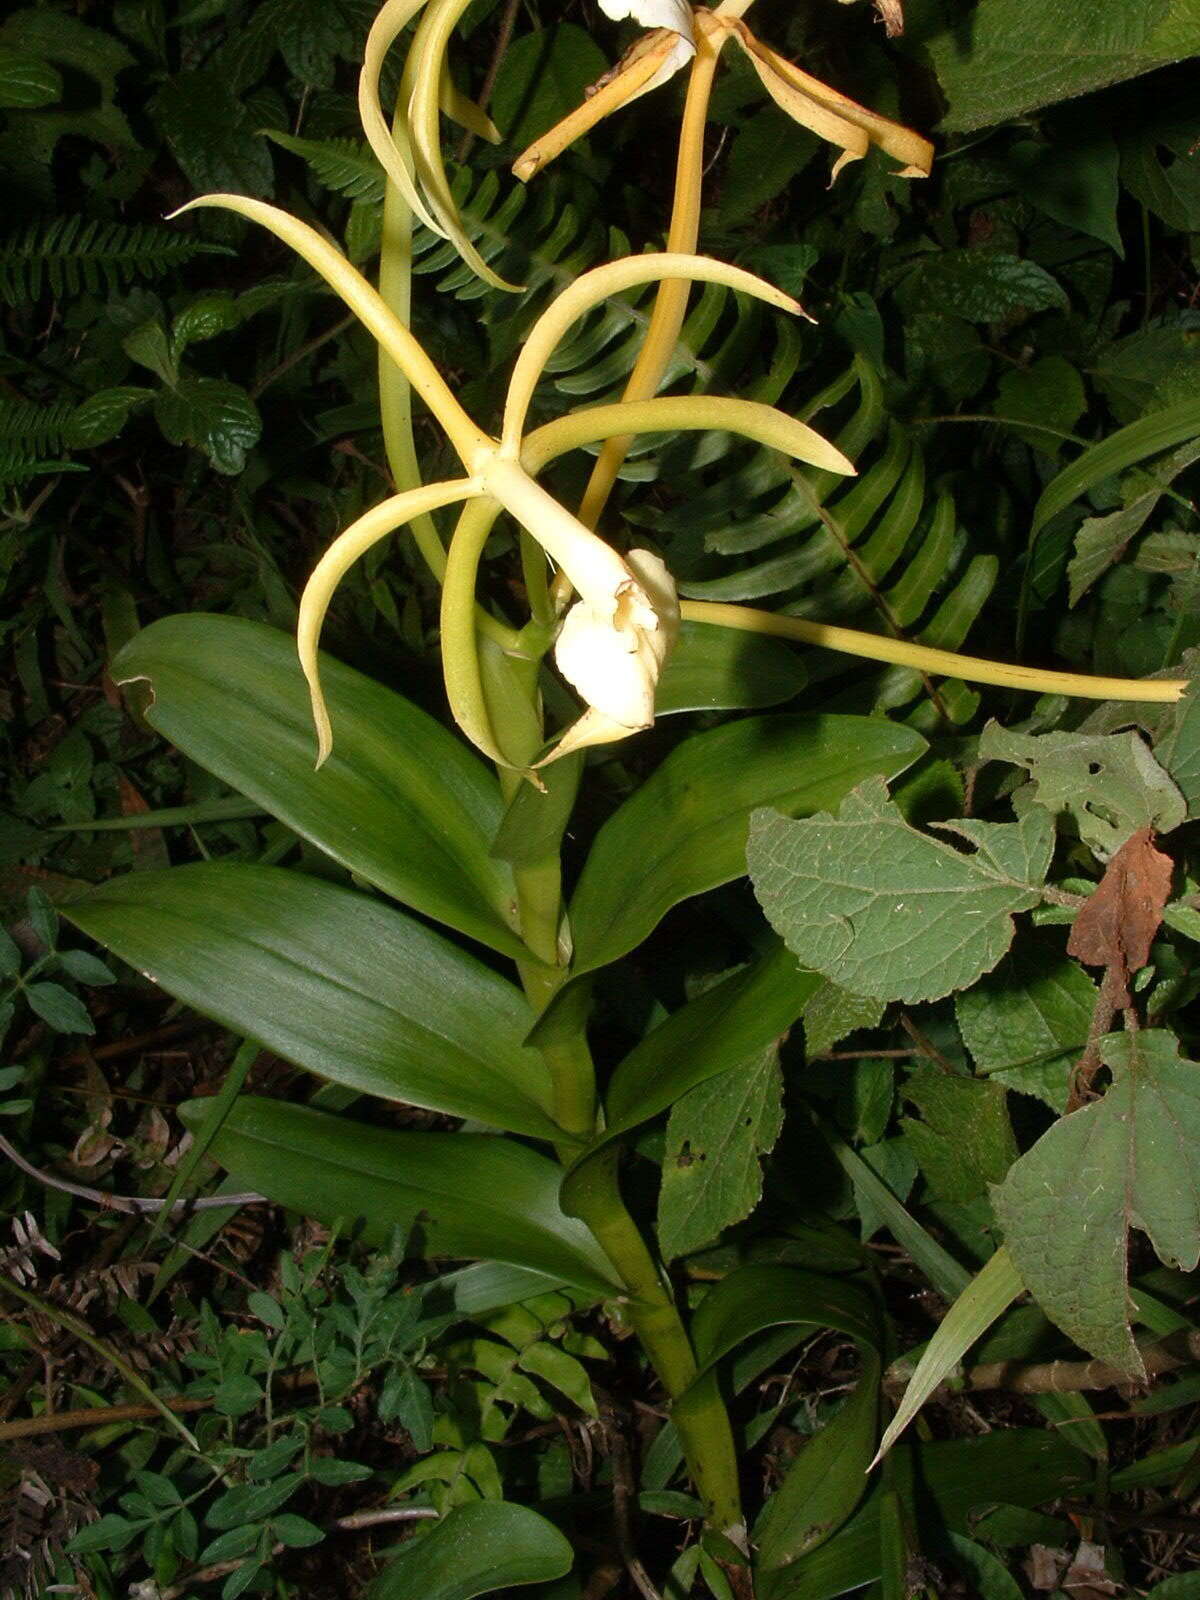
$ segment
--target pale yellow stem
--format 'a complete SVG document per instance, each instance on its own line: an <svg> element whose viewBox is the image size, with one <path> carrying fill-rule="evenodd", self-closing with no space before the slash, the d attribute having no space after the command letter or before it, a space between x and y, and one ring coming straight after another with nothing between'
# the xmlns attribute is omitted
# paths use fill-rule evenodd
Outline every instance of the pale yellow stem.
<svg viewBox="0 0 1200 1600"><path fill-rule="evenodd" d="M672 211L666 246L668 253L694 253L698 238L703 171L703 140L714 76L721 48L729 37L727 31L696 28L697 52L692 62L680 135ZM685 319L690 287L686 280L663 281L657 292L642 346L622 396L627 401L642 401L656 395ZM631 433L610 438L596 460L580 506L579 517L586 527L596 528L632 443Z"/></svg>
<svg viewBox="0 0 1200 1600"><path fill-rule="evenodd" d="M401 492L418 486L422 480L413 431L411 389L405 373L380 345L378 356L378 384L381 422L388 465L396 489ZM412 208L398 187L389 180L385 188L378 287L381 298L403 326L411 327L412 247ZM433 576L440 582L445 571L445 550L433 519L427 514L412 519L413 538Z"/></svg>
<svg viewBox="0 0 1200 1600"><path fill-rule="evenodd" d="M910 667L938 675L1041 694L1058 694L1077 698L1170 704L1182 698L1188 680L1115 678L1037 669L968 656L904 641L734 604L682 600L681 615L683 620L771 635L882 662Z"/></svg>
<svg viewBox="0 0 1200 1600"><path fill-rule="evenodd" d="M509 387L502 438L503 449L516 456L528 408L543 369L561 339L576 320L610 296L654 280L677 279L717 283L752 296L793 314L807 315L795 299L756 275L711 258L688 254L654 253L621 259L585 273L555 298L531 329L516 362Z"/></svg>
<svg viewBox="0 0 1200 1600"><path fill-rule="evenodd" d="M522 442L521 463L531 475L540 472L550 461L571 450L619 434L631 438L639 433L714 430L735 432L755 442L822 469L850 476L857 470L838 448L810 427L775 408L758 402L711 396L681 395L610 403L576 411L533 430Z"/></svg>
<svg viewBox="0 0 1200 1600"><path fill-rule="evenodd" d="M180 208L173 216L201 207L216 207L230 210L262 225L287 244L321 275L406 375L413 388L436 417L470 473L479 450L494 447L494 442L472 421L409 329L391 312L379 294L330 242L308 225L284 211L264 202L232 194L214 194L201 197Z"/></svg>

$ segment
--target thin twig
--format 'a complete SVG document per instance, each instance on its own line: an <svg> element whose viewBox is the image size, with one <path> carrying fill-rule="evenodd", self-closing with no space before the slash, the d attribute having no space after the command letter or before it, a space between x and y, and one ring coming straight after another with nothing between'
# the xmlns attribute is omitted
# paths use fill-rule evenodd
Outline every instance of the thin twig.
<svg viewBox="0 0 1200 1600"><path fill-rule="evenodd" d="M216 1581L260 1558L254 1555L219 1562L195 1570L180 1582L162 1589L152 1580L134 1585L130 1591L131 1600L182 1600L194 1585ZM440 1514L430 1507L400 1506L355 1513L336 1519L326 1526L325 1532L354 1532L377 1526L417 1520L437 1520ZM272 1547L271 1556L278 1555L287 1547L280 1543Z"/></svg>
<svg viewBox="0 0 1200 1600"><path fill-rule="evenodd" d="M1121 979L1116 968L1109 966L1106 970L1098 992L1084 1049L1071 1076L1067 1108L1068 1113L1080 1108L1088 1098L1091 1084L1101 1065L1100 1042L1110 1030L1118 1008L1116 996L1121 986Z"/></svg>
<svg viewBox="0 0 1200 1600"><path fill-rule="evenodd" d="M7 1139L0 1135L0 1151L22 1171L47 1187L90 1201L102 1209L137 1215L158 1213L166 1208L166 1201L159 1198L119 1195L59 1178L34 1166L23 1157ZM267 1197L253 1191L194 1199L182 1199L171 1205L169 1214L173 1216L197 1211L270 1203Z"/></svg>
<svg viewBox="0 0 1200 1600"><path fill-rule="evenodd" d="M256 400L277 380L329 341L336 338L356 321L353 313L340 319L329 328L311 338L282 360L254 385L250 392L252 400Z"/></svg>
<svg viewBox="0 0 1200 1600"><path fill-rule="evenodd" d="M492 56L479 92L477 103L481 110L485 111L490 100L500 68L511 41L519 8L520 0L507 0L502 14ZM461 164L466 160L474 143L475 136L468 128L463 134L456 155L457 161Z"/></svg>
<svg viewBox="0 0 1200 1600"><path fill-rule="evenodd" d="M54 1412L32 1417L0 1422L0 1442L75 1429L105 1426L114 1423L150 1420L161 1413L161 1409L149 1405L127 1404L84 1408L63 1412ZM212 1398L170 1397L160 1403L172 1412L178 1414L205 1409L213 1404Z"/></svg>
<svg viewBox="0 0 1200 1600"><path fill-rule="evenodd" d="M905 634L888 600L851 543L840 523L826 508L800 473L794 470L791 475L794 484L805 498L839 548L850 569L861 584L888 631L894 638L903 639ZM948 725L951 721L939 691L927 671L917 668L924 689L938 716Z"/></svg>
<svg viewBox="0 0 1200 1600"><path fill-rule="evenodd" d="M902 1027L912 1040L919 1053L948 1075L956 1075L958 1070L933 1044L921 1031L906 1012L902 1012L899 1019Z"/></svg>
<svg viewBox="0 0 1200 1600"><path fill-rule="evenodd" d="M634 1515L636 1504L636 1487L630 1454L621 1419L612 1403L606 1403L602 1412L612 1475L613 1526L619 1553L631 1581L645 1600L663 1600L637 1554L634 1532Z"/></svg>
<svg viewBox="0 0 1200 1600"><path fill-rule="evenodd" d="M172 1411L153 1391L137 1371L110 1345L96 1335L82 1318L7 1278L0 1276L0 1289L72 1334L115 1370L135 1391L142 1394L146 1400L182 1438L193 1451L199 1454L199 1445L196 1439Z"/></svg>

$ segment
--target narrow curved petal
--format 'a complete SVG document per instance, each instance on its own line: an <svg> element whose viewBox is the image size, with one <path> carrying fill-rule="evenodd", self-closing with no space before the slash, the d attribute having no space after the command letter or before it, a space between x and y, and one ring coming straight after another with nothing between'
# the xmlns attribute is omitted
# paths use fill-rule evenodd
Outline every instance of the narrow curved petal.
<svg viewBox="0 0 1200 1600"><path fill-rule="evenodd" d="M430 207L437 219L436 231L453 243L465 262L483 280L497 289L520 293L521 287L504 280L489 266L465 232L444 167L441 153L439 92L450 35L471 0L432 0L414 41L412 71L405 76L413 85L407 117L416 172Z"/></svg>
<svg viewBox="0 0 1200 1600"><path fill-rule="evenodd" d="M810 427L775 408L756 402L712 396L682 395L607 404L580 410L544 425L523 439L521 462L531 474L541 471L550 461L572 449L606 439L641 433L720 430L735 433L819 468L851 476L857 469L837 447Z"/></svg>
<svg viewBox="0 0 1200 1600"><path fill-rule="evenodd" d="M197 208L212 207L227 209L267 228L318 272L390 356L437 419L467 466L480 449L492 443L469 417L419 343L368 282L333 245L309 225L268 203L232 194L209 194L178 208L171 218Z"/></svg>
<svg viewBox="0 0 1200 1600"><path fill-rule="evenodd" d="M380 79L383 63L392 44L421 9L427 0L387 0L375 19L367 38L358 89L358 109L365 136L392 183L399 189L413 213L433 232L444 237L444 231L427 208L415 182L413 157L405 135L400 131L400 143L394 138L380 101Z"/></svg>
<svg viewBox="0 0 1200 1600"><path fill-rule="evenodd" d="M679 253L653 253L614 261L584 274L558 295L529 331L509 383L502 438L504 447L516 453L531 399L546 363L571 324L613 294L654 280L675 279L717 283L747 294L792 314L808 315L797 300L752 273L708 257Z"/></svg>
<svg viewBox="0 0 1200 1600"><path fill-rule="evenodd" d="M320 683L318 654L321 629L334 592L349 568L372 546L418 516L478 494L479 484L470 479L418 487L390 498L356 520L327 549L314 570L301 597L297 627L297 646L300 662L310 690L313 718L318 738L317 767L322 765L332 750L332 729Z"/></svg>
<svg viewBox="0 0 1200 1600"><path fill-rule="evenodd" d="M497 500L485 494L466 503L449 544L440 615L443 674L451 713L467 738L486 756L502 768L513 770L513 764L501 749L491 723L480 664L475 599L479 562L501 506Z"/></svg>
<svg viewBox="0 0 1200 1600"><path fill-rule="evenodd" d="M443 60L439 96L440 110L469 133L493 145L502 143L502 135L484 109L457 88L450 74L448 64Z"/></svg>
<svg viewBox="0 0 1200 1600"><path fill-rule="evenodd" d="M861 158L872 143L903 165L899 177L928 177L934 153L932 144L914 131L873 112L806 73L755 38L744 25L734 24L738 39L767 90L787 114L829 142L841 146L843 153L834 166L834 178L845 162Z"/></svg>

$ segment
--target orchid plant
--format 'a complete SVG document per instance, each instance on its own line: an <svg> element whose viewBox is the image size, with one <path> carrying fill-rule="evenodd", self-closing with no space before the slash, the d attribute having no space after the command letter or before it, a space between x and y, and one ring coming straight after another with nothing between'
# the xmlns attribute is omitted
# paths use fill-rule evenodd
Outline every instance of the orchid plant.
<svg viewBox="0 0 1200 1600"><path fill-rule="evenodd" d="M381 415L396 491L343 531L314 568L300 603L296 645L316 735L316 773L300 729L296 674L258 633L213 631L211 658L155 624L116 664L117 676L150 680L150 721L365 881L515 962L524 996L475 957L400 912L317 882L282 891L282 868L193 867L146 875L125 896L108 886L72 912L80 924L187 1000L347 1088L425 1107L506 1132L458 1134L458 1154L442 1154L446 1134L331 1131L329 1112L244 1102L197 1126L239 1181L317 1213L427 1222L433 1253L499 1262L519 1272L499 1300L560 1282L622 1308L662 1384L717 1558L735 1573L748 1547L737 1450L716 1371L734 1326L687 1327L670 1281L623 1200L617 1163L623 1140L683 1093L787 1030L812 988L785 953L771 952L646 1036L598 1095L587 1025L593 975L641 941L671 903L742 872L748 810L770 802L798 812L831 805L867 776L895 776L920 754L919 736L881 719L827 717L795 728L779 748L705 757L703 798L680 777L679 801L726 819L730 836L698 833L687 865L663 856L634 816L565 907L559 849L585 749L630 738L654 723L657 691L684 622L765 635L972 681L1046 693L1171 703L1183 690L1179 681L1096 679L993 662L755 607L681 600L662 556L597 532L633 437L721 429L827 473L854 475L854 461L787 411L745 399L659 393L694 283L719 284L789 316L806 315L797 300L751 272L698 253L704 131L715 70L727 44L743 51L774 102L838 151L831 177L876 145L907 179L930 173L932 145L805 74L749 32L746 0L695 10L681 0L601 0L609 17L633 16L649 28L582 106L516 158L514 174L527 182L603 118L681 72L689 74L665 249L611 261L577 278L531 325L514 364L497 433L473 419L408 327L413 219L447 239L488 286L510 292L466 234L440 152L443 110L486 138L496 131L450 84L445 53L469 0L386 0L367 39L359 96L363 129L388 177L378 289L312 226L260 200L215 193L182 208L219 207L271 230L323 278L379 344ZM450 712L495 776L409 709L318 655L322 626L337 584L372 545L408 528L441 587L440 652ZM620 399L528 426L535 389L567 331L607 299L651 283L658 286L642 349ZM527 614L514 623L478 598L480 560L502 514L517 527ZM437 422L462 463L458 476L426 484L419 476L410 415L414 395ZM359 1058L358 1022L335 996L365 985L373 1004L400 1018L386 1063ZM237 980L237 964L266 943L315 984L266 996ZM571 510L539 480L559 457L600 446L582 504ZM394 119L381 106L380 76L389 48L415 22ZM504 1227L448 1222L460 1183L501 1210ZM544 708L564 701L542 665L549 654L583 705L547 737ZM206 674L217 673L233 723L204 711ZM338 946L332 930L369 926L365 955ZM253 737L238 739L234 706L257 695ZM310 1029L280 1014L310 1003L333 1014ZM204 890L203 924L180 931L188 893ZM431 514L454 507L458 524L445 548ZM378 1043L378 1017L360 1023L367 1056ZM510 1135L553 1149L556 1163Z"/></svg>

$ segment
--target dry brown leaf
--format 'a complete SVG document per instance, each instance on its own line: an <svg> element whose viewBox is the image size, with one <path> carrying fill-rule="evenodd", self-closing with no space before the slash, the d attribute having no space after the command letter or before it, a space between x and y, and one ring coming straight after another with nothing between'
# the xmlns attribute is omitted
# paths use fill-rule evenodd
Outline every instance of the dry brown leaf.
<svg viewBox="0 0 1200 1600"><path fill-rule="evenodd" d="M1106 967L1111 975L1112 1003L1124 1007L1133 1003L1128 984L1132 974L1145 965L1169 895L1173 865L1171 858L1154 848L1152 829L1144 828L1131 835L1112 858L1099 885L1080 912L1072 928L1067 947L1068 953L1085 964Z"/></svg>

